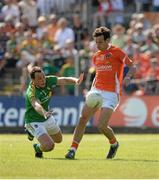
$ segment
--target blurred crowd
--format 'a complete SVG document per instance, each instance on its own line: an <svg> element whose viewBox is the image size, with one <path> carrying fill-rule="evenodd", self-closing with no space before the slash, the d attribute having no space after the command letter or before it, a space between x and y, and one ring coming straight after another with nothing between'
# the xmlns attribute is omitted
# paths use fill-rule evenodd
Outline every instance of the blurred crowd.
<svg viewBox="0 0 159 180"><path fill-rule="evenodd" d="M85 82L79 91L90 88L91 83L94 77L95 71L90 59L93 54L97 50L91 35L94 29L99 26L107 26L112 29L112 44L119 46L133 59L137 67L137 71L135 75L134 79L129 87L124 87L124 93L129 94L135 93L139 95L149 94L150 95L159 94L159 20L156 18L159 10L159 0L138 0L134 1L126 0L88 0L84 1L80 0L2 0L0 3L0 79L2 79L8 68L14 68L21 71L21 77L19 77L20 91L23 95L29 82L26 66L31 63L42 67L46 75L69 76L77 76L81 72L85 72ZM75 91L74 86L62 87L55 93L65 95L75 95ZM124 72L126 75L127 69L125 66Z"/></svg>

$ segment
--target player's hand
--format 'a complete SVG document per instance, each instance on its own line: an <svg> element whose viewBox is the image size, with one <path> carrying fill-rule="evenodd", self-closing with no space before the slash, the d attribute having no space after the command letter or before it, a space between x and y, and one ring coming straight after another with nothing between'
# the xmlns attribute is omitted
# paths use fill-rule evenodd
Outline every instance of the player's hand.
<svg viewBox="0 0 159 180"><path fill-rule="evenodd" d="M31 73L32 70L34 65L35 64L31 63L27 66L27 69L28 73Z"/></svg>
<svg viewBox="0 0 159 180"><path fill-rule="evenodd" d="M84 73L81 73L79 77L76 82L76 85L80 85L82 82L84 78Z"/></svg>
<svg viewBox="0 0 159 180"><path fill-rule="evenodd" d="M123 81L123 85L126 87L130 84L131 80L131 78L129 77L125 77Z"/></svg>
<svg viewBox="0 0 159 180"><path fill-rule="evenodd" d="M45 111L44 115L45 119L47 119L52 116L53 112L53 110L48 110L50 111Z"/></svg>

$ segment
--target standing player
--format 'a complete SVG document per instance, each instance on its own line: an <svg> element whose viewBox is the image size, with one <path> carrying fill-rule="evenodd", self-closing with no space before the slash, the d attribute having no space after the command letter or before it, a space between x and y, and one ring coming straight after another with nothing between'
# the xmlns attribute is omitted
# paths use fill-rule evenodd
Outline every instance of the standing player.
<svg viewBox="0 0 159 180"><path fill-rule="evenodd" d="M35 152L35 157L39 158L43 157L43 152L47 152L53 150L55 145L55 143L60 143L62 140L62 136L61 131L53 116L52 117L52 112L49 108L49 102L51 98L52 93L52 89L57 85L77 84L78 86L83 80L83 74L81 74L79 78L69 77L46 76L41 68L37 66L32 67L30 66L28 70L30 74L31 80L31 82L27 90L26 95L26 105L25 122L25 126L30 135L35 136L39 142L39 144L35 144L33 145ZM29 137L32 138L31 136Z"/></svg>
<svg viewBox="0 0 159 180"><path fill-rule="evenodd" d="M119 95L121 94L123 74L124 63L130 68L123 82L126 87L129 83L135 71L135 67L131 59L129 59L127 55L119 48L110 44L111 33L109 29L105 27L101 27L94 30L93 37L99 51L94 54L93 61L96 70L96 74L90 91L96 91L101 94L103 98L103 102L100 113L99 118L98 128L101 133L104 134L109 141L110 145L110 149L106 157L108 160L114 157L119 146L119 144L115 136L113 131L109 125L109 121L111 116L113 112L117 107L119 103ZM87 123L89 119L93 116L97 109L91 108L85 104L82 111L79 121L75 129L72 144L68 152L65 156L65 158L70 159L74 159L76 151L82 139L85 129Z"/></svg>

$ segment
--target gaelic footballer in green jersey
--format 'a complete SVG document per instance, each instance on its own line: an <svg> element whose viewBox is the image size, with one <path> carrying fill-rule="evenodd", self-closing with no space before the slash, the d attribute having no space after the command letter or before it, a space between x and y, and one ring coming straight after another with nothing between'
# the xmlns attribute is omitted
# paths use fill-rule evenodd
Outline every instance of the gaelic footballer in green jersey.
<svg viewBox="0 0 159 180"><path fill-rule="evenodd" d="M36 137L39 142L39 144L35 144L33 145L35 152L35 157L39 157L39 158L43 157L43 152L47 152L53 150L54 148L54 143L58 143L62 142L62 134L60 129L52 114L52 111L48 109L49 104L52 94L52 90L55 86L59 85L63 85L74 84L80 85L83 80L83 78L84 74L81 74L79 78L71 77L63 77L49 76L45 76L44 72L43 71L40 67L35 66L28 69L31 79L31 81L27 90L26 97L26 103L25 122L25 126L30 135L34 137Z"/></svg>

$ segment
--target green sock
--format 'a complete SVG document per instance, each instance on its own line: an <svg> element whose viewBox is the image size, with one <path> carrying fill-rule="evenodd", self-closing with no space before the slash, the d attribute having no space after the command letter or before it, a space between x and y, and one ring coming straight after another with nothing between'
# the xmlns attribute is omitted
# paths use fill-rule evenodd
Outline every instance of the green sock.
<svg viewBox="0 0 159 180"><path fill-rule="evenodd" d="M36 148L35 146L37 152L41 153L42 151L40 147L40 144L36 144Z"/></svg>

